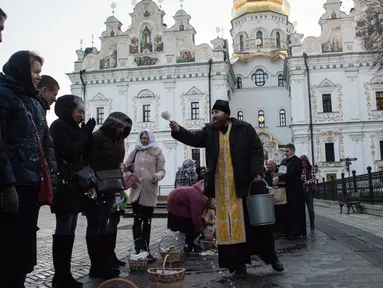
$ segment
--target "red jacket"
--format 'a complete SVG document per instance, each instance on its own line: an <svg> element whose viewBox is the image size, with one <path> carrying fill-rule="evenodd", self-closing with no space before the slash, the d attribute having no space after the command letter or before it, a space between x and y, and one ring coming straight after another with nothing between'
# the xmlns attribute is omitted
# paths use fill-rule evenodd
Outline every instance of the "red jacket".
<svg viewBox="0 0 383 288"><path fill-rule="evenodd" d="M208 205L208 198L202 194L203 185L199 184L196 184L190 187L181 187L177 188L170 192L167 202L167 210L173 214L177 216L187 218L191 218L194 224L195 230L198 233L202 233L204 229L203 224L201 220L201 216L203 211Z"/></svg>

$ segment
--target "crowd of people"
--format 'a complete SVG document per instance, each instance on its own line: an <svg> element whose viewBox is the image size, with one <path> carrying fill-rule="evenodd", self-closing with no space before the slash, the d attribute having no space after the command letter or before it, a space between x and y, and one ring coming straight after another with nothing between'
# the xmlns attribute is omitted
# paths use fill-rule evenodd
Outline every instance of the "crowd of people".
<svg viewBox="0 0 383 288"><path fill-rule="evenodd" d="M71 259L79 213L85 214L87 221L86 242L91 265L89 276L97 278L108 279L120 275L119 267L126 264L116 258L115 250L120 213L116 207L116 198L123 198L125 191L129 189L134 218L132 230L136 253L145 250L149 252L148 262L156 261L149 250L152 218L157 201L159 183L165 176L165 157L156 142L154 133L146 129L139 132L134 150L126 158L124 141L130 135L133 123L127 115L121 112L113 112L95 132L96 122L93 118L85 120L85 106L82 98L74 95L66 95L56 98L60 89L58 82L50 76L40 76L45 60L36 53L29 51L18 51L11 56L0 74L0 144L1 148L0 185L0 278L4 287L23 288L27 273L32 272L37 262L36 255L37 225L40 206L49 205L57 220L53 237L52 255L55 272L51 287L61 288L82 287L82 283L76 280L71 273ZM277 214L278 231L292 238L305 236L305 200L309 209L311 228L315 229L312 200L309 196L315 176L307 157L296 158L293 144L286 145L286 158L279 167L285 166L286 171L277 174L277 168L274 162L270 162L265 173L263 146L254 128L248 123L230 117L229 102L217 99L212 109L212 121L199 131L189 131L174 121L170 122L171 135L176 140L191 146L206 149L206 167L201 167L191 159L186 159L175 175L175 189L170 193L167 204L169 230L185 232L187 253L196 249L195 238L200 237L208 239L216 238L220 268L227 268L237 279L246 277L246 264L251 264L251 255L257 255L277 272L285 270L277 256L275 248L275 226L251 226L246 199L250 190L250 195L269 193L262 181L265 177L273 187L284 185L287 195L287 203ZM48 127L46 113L55 101L54 111L58 118ZM206 225L214 219L216 229L213 235L205 232ZM6 15L0 8L0 33L3 28ZM204 217L214 210L215 217ZM287 216L288 222L278 225Z"/></svg>

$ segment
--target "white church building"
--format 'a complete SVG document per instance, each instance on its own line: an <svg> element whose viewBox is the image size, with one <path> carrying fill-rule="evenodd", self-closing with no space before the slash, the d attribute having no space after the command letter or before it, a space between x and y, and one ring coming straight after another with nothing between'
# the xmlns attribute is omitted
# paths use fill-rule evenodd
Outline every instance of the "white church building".
<svg viewBox="0 0 383 288"><path fill-rule="evenodd" d="M360 5L356 0L355 9L349 13L341 12L341 1L329 0L324 4L324 13L319 22L322 28L322 35L318 37L307 37L302 41L304 35L296 33L290 21L290 4L285 0L233 0L232 22L233 54L229 55L229 42L218 37L209 43L197 44L194 40L195 30L190 22L191 17L182 8L174 16L174 23L170 28L165 25L163 19L165 14L153 0L142 0L134 7L129 28L125 31L121 31L122 23L113 15L105 21L105 30L101 35L101 49L91 48L76 51L78 58L74 65L74 72L68 74L72 84L72 93L83 97L86 105L86 117L95 117L99 126L112 111L122 111L133 119L133 132L126 142L126 149L129 153L134 147L138 132L145 128L154 130L158 144L165 154L167 175L161 184L170 188L174 183L174 178L177 168L185 158L192 158L205 165L205 150L188 147L172 139L167 122L160 117L161 111L168 110L174 120L189 129L199 129L209 120L211 107L217 99L229 100L233 116L251 123L257 131L264 145L266 159L276 159L278 163L283 157L284 144L295 143L298 155L305 154L320 168L319 178L339 176L345 169L344 157L357 158L350 168L364 174L368 165L375 171L382 165L383 131L383 78L377 77L372 69L372 56L362 50L358 42L355 29ZM162 195L169 193L166 188Z"/></svg>

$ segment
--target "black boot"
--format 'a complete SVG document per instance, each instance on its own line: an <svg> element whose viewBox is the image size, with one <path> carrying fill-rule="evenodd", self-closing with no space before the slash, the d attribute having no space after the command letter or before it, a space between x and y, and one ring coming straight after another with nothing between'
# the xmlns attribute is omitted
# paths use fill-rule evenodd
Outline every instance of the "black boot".
<svg viewBox="0 0 383 288"><path fill-rule="evenodd" d="M119 260L116 255L115 252L116 243L117 233L112 233L114 234L107 234L106 238L107 244L105 245L107 245L109 261L111 265L116 267L120 266L124 266L127 264L124 262Z"/></svg>
<svg viewBox="0 0 383 288"><path fill-rule="evenodd" d="M235 271L234 278L239 280L243 280L246 279L247 273L246 265L240 265L242 266L238 266L238 267Z"/></svg>
<svg viewBox="0 0 383 288"><path fill-rule="evenodd" d="M143 223L142 236L145 241L146 247L147 245L146 250L149 254L148 259L148 263L150 264L155 262L156 260L156 258L150 254L150 243L151 225L151 218L147 219L144 219Z"/></svg>
<svg viewBox="0 0 383 288"><path fill-rule="evenodd" d="M106 248L106 244L105 237L95 236L87 236L86 239L89 257L90 257L91 265L89 276L93 278L107 279L111 279L117 277L120 273L120 271L111 267L108 262L107 255L108 252Z"/></svg>
<svg viewBox="0 0 383 288"><path fill-rule="evenodd" d="M71 274L71 260L74 240L75 236L65 235L53 235L53 248L52 246L53 261L55 272L54 276L52 280L52 288L77 288L84 287L82 283L75 280Z"/></svg>

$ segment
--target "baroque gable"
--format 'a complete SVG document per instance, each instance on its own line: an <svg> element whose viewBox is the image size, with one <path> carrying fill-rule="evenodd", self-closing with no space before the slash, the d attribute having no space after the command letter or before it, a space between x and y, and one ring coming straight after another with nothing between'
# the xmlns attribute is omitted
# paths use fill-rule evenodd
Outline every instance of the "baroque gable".
<svg viewBox="0 0 383 288"><path fill-rule="evenodd" d="M199 90L199 89L194 86L186 93L185 94L186 96L197 95L203 95L204 93Z"/></svg>
<svg viewBox="0 0 383 288"><path fill-rule="evenodd" d="M91 99L91 102L100 101L109 101L109 99L105 97L102 93L98 93L96 96Z"/></svg>

